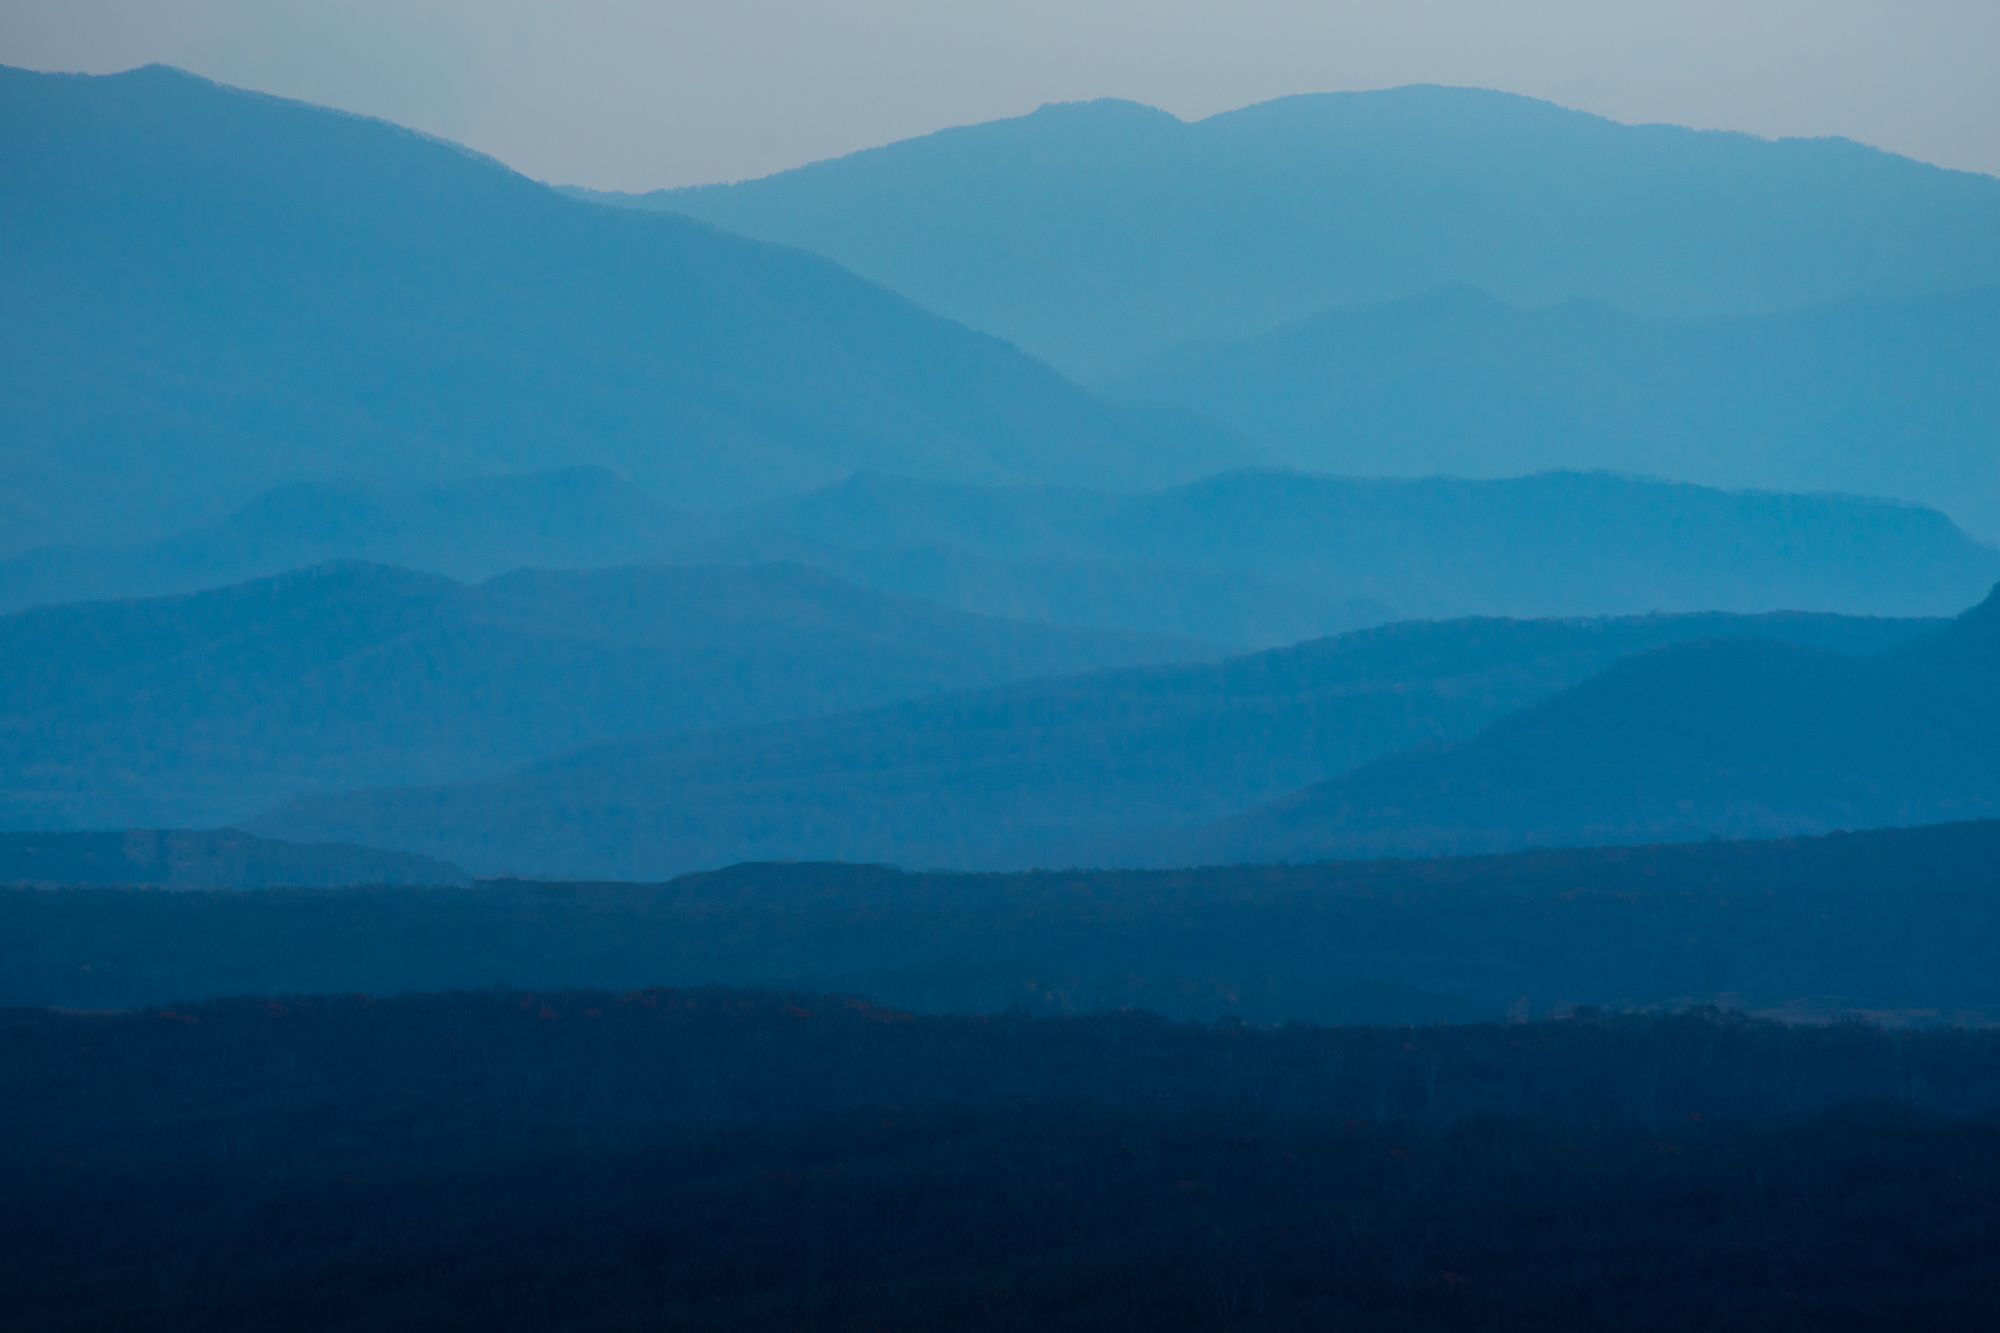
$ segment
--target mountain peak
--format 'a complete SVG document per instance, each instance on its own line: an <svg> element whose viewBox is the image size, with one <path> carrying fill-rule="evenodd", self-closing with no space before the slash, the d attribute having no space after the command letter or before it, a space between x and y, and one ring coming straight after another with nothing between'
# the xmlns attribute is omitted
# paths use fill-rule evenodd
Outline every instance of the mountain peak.
<svg viewBox="0 0 2000 1333"><path fill-rule="evenodd" d="M1115 123L1147 123L1181 125L1185 123L1171 113L1144 103L1120 98L1095 98L1089 99L1052 101L1041 104L1026 118L1046 121L1065 120L1106 124Z"/></svg>
<svg viewBox="0 0 2000 1333"><path fill-rule="evenodd" d="M1403 115L1453 112L1486 115L1510 113L1613 123L1604 117L1531 96L1475 86L1434 84L1412 84L1373 89L1330 90L1298 93L1266 100L1210 116L1203 123L1235 119L1306 122L1321 118L1328 114L1364 110Z"/></svg>
<svg viewBox="0 0 2000 1333"><path fill-rule="evenodd" d="M346 474L401 488L444 478L596 465L679 505L723 505L775 498L867 467L951 480L1072 480L1127 484L1156 475L1154 443L1044 365L815 258L688 223L581 206L463 149L383 122L213 84L162 65L118 76L62 77L21 72L0 78L1 288L17 295L0 318L0 338L17 347L0 466L30 459L47 484L31 503L0 498L0 558L39 545L141 540L184 529L299 475ZM177 374L136 368L158 348L175 348Z"/></svg>
<svg viewBox="0 0 2000 1333"><path fill-rule="evenodd" d="M1102 381L1186 342L1242 339L1339 307L1381 303L1453 286L1476 287L1508 305L1536 310L1578 298L1639 315L1738 316L1838 303L1860 294L1914 296L2000 280L2000 180L1972 178L1885 154L1832 151L1826 145L1622 122L1504 91L1427 85L1287 97L1189 122L1128 100L1055 103L1025 117L958 128L749 182L679 193L657 204L740 233L812 250L958 321L1009 340L1073 375Z"/></svg>
<svg viewBox="0 0 2000 1333"><path fill-rule="evenodd" d="M136 82L164 82L191 83L212 87L221 87L216 81L181 67L161 62L149 62L103 77Z"/></svg>

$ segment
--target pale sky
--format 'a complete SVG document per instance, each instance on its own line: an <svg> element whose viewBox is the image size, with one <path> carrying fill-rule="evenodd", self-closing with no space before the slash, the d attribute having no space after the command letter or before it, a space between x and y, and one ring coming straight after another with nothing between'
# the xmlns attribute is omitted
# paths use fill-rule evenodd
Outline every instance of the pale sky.
<svg viewBox="0 0 2000 1333"><path fill-rule="evenodd" d="M748 177L935 129L1026 112L1046 101L1117 95L1193 118L1286 94L1429 83L1483 86L1533 95L1628 121L1661 121L1774 135L1842 135L1945 165L2000 174L2000 0L894 0L0 0L0 64L101 73L161 61L232 83L382 117L471 145L541 179L631 190Z"/></svg>

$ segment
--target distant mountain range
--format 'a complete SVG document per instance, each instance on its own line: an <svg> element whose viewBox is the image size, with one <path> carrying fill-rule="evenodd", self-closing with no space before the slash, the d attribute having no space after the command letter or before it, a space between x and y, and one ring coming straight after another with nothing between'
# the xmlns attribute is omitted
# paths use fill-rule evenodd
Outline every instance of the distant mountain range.
<svg viewBox="0 0 2000 1333"><path fill-rule="evenodd" d="M474 580L526 566L593 568L632 562L805 564L877 590L980 614L1248 648L1279 646L1411 615L1639 613L1649 611L1808 609L1867 614L1954 613L2000 579L2000 551L1974 543L1933 511L1843 498L1730 493L1606 476L1553 475L1502 481L1368 481L1286 473L1235 473L1161 492L1124 495L1053 488L952 486L869 474L787 500L732 510L677 510L608 471L575 469L406 488L299 482L268 492L232 514L168 538L106 548L47 548L0 562L0 610L86 598L129 597L199 590L341 559L363 559Z"/></svg>
<svg viewBox="0 0 2000 1333"><path fill-rule="evenodd" d="M294 482L263 492L230 513L169 536L120 545L43 547L0 561L0 611L71 601L139 597L199 591L333 562L364 561L476 580L524 567L595 568L654 557L704 533L689 513L660 503L642 489L606 469L580 467L424 485L386 486L349 481Z"/></svg>
<svg viewBox="0 0 2000 1333"><path fill-rule="evenodd" d="M480 868L646 875L752 856L843 856L987 866L1363 855L1776 834L1999 814L1996 603L1919 634L1907 619L1958 612L2000 581L2000 514L2000 184L1850 145L1628 127L1514 97L1434 88L1285 100L1192 124L1125 103L1060 106L750 182L596 206L399 128L148 68L117 76L0 75L0 828L214 828L263 811L257 831L414 849ZM1289 652L1214 664L1228 652L1305 642ZM1448 619L1325 641L1390 619Z"/></svg>
<svg viewBox="0 0 2000 1333"><path fill-rule="evenodd" d="M0 884L45 887L82 886L129 886L195 889L311 888L401 885L451 886L471 883L460 868L428 858L339 844L295 844L257 837L232 829L0 834Z"/></svg>
<svg viewBox="0 0 2000 1333"><path fill-rule="evenodd" d="M1601 675L1503 720L1461 746L1380 761L1234 820L1168 855L1206 860L1313 860L1339 856L1494 851L1535 846L1678 841L1712 837L1770 836L2000 816L2000 592L1959 619L1875 655L1850 655L1794 644L1740 640L1674 646L1624 661Z"/></svg>
<svg viewBox="0 0 2000 1333"><path fill-rule="evenodd" d="M1396 620L1395 609L1355 589L1354 580L1337 571L1294 567L1259 570L1226 562L1045 548L1031 544L1015 549L992 549L945 539L886 545L871 544L894 533L855 534L856 545L811 539L784 530L762 529L713 538L676 552L675 558L722 562L788 560L821 568L860 584L977 613L1125 632L1170 635L1241 649L1289 644Z"/></svg>
<svg viewBox="0 0 2000 1333"><path fill-rule="evenodd" d="M1157 834L1199 825L1396 751L1469 738L1497 719L1588 678L1628 656L1670 644L1739 637L1824 650L1876 651L1920 633L1924 623L1807 616L1696 616L1592 621L1474 621L1400 624L1215 664L1142 668L960 694L843 716L610 745L532 766L504 779L438 788L303 797L250 824L277 837L361 841L448 856L483 873L649 878L750 859L837 859L982 869L1115 863L1150 858Z"/></svg>
<svg viewBox="0 0 2000 1333"><path fill-rule="evenodd" d="M1525 306L1584 299L1657 315L1745 314L1842 300L1922 294L2000 283L2000 179L1942 170L1837 139L1767 141L1745 135L1626 125L1519 97L1464 89L1413 87L1388 91L1292 97L1189 123L1148 107L1113 101L1055 105L1021 118L955 129L748 182L623 197L618 201L690 215L733 231L819 252L943 314L1015 342L1076 376L1105 377L1184 342L1247 337L1346 303L1391 301L1462 283Z"/></svg>
<svg viewBox="0 0 2000 1333"><path fill-rule="evenodd" d="M182 597L59 606L0 618L0 828L194 827L224 824L299 791L390 782L446 781L501 771L537 757L616 737L774 721L880 704L933 692L1170 658L1193 650L1168 641L1003 622L882 595L798 566L624 568L582 573L522 571L475 585L379 566L346 563Z"/></svg>
<svg viewBox="0 0 2000 1333"><path fill-rule="evenodd" d="M1237 631L1202 636L1269 646L1303 637L1314 614L1336 619L1372 604L1408 617L1593 615L1661 611L1808 609L1867 614L1946 614L1977 600L2000 578L2000 550L1974 542L1937 512L1846 497L1725 492L1604 474L1550 474L1502 481L1372 480L1277 472L1240 472L1137 496L1043 489L955 487L868 476L732 516L739 531L780 533L820 544L821 556L843 573L902 591L1002 609L1006 593L952 580L956 569L993 561L1040 566L1056 617L1096 621L1090 570L1142 570L1120 602L1133 608L1213 597L1213 609L1180 624L1225 627L1235 606ZM812 548L751 539L748 554L789 553L813 560ZM729 554L726 540L700 548L709 557ZM929 566L910 552L937 553Z"/></svg>
<svg viewBox="0 0 2000 1333"><path fill-rule="evenodd" d="M412 487L300 482L272 489L235 511L172 536L122 545L45 547L0 561L0 612L73 601L191 592L340 560L365 560L475 580L523 567L592 568L635 562L806 564L866 586L981 614L1250 647L1292 642L1396 618L1391 607L1317 587L1309 574L1268 574L1240 567L1076 551L1055 540L973 547L940 532L948 516L905 515L909 531L844 529L837 541L783 529L788 508L810 516L800 531L831 531L824 497L738 511L675 509L607 470L581 468ZM962 510L964 491L874 477L841 484L836 494L858 498L876 489L901 490ZM1064 493L999 491L975 501L999 508L1072 503ZM1925 556L1883 551L1885 570L1928 565ZM1931 590L1912 581L1887 601L1926 600ZM1118 504L1109 494L1092 493L1074 503L1109 510Z"/></svg>
<svg viewBox="0 0 2000 1333"><path fill-rule="evenodd" d="M613 467L674 505L772 497L869 467L952 480L1160 483L1236 457L1224 444L1125 419L1015 349L932 314L819 258L722 234L696 222L582 205L457 147L373 121L223 87L153 66L108 78L0 70L0 391L9 415L0 450L0 555L50 543L160 536L243 503L260 490L305 479L418 483L584 464Z"/></svg>
<svg viewBox="0 0 2000 1333"><path fill-rule="evenodd" d="M1859 301L1754 317L1663 319L1624 314L1598 304L1523 311L1463 288L1386 305L1343 308L1240 342L1191 346L1165 355L1115 383L1115 392L1206 413L1297 465L1343 473L1490 476L1553 468L1615 468L1719 485L1798 490L1833 489L1913 501L1940 508L1985 538L2000 532L2000 287L1919 299Z"/></svg>

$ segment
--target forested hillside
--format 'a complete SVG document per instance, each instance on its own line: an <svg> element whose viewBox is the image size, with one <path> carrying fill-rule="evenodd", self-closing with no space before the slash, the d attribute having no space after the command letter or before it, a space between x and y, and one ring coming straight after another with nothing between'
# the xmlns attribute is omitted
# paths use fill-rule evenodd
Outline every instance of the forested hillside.
<svg viewBox="0 0 2000 1333"><path fill-rule="evenodd" d="M923 1019L862 1004L793 995L641 991L237 1002L110 1017L11 1015L0 1027L0 1161L14 1206L0 1214L0 1283L13 1314L35 1328L426 1329L469 1320L489 1329L764 1328L1441 1327L1606 1328L1822 1326L1984 1329L1999 1310L1988 1234L2000 1220L2000 1087L1994 1035L1791 1029L1713 1017L1599 1020L1430 1031L1183 1028L1136 1016L1064 1021Z"/></svg>

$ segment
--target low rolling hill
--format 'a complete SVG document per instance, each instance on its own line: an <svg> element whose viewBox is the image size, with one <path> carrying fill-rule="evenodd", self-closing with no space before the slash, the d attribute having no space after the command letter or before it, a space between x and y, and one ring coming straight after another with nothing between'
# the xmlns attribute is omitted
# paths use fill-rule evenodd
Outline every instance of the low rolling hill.
<svg viewBox="0 0 2000 1333"><path fill-rule="evenodd" d="M1218 860L1311 860L1336 856L1489 851L1535 846L1783 835L2000 816L2000 592L1962 617L1879 653L1859 655L1800 645L1737 640L1672 646L1619 663L1592 679L1500 721L1472 740L1442 750L1388 758L1233 819L1176 849L1176 854Z"/></svg>
<svg viewBox="0 0 2000 1333"><path fill-rule="evenodd" d="M465 886L471 880L461 868L434 859L343 844L301 844L256 837L235 829L209 830L140 830L42 833L0 833L0 884L41 888L106 886L187 889L265 889L408 885Z"/></svg>
<svg viewBox="0 0 2000 1333"><path fill-rule="evenodd" d="M2000 1021L2000 974L1992 967L1992 941L2000 930L2000 822L1780 841L1575 850L1452 860L1010 875L915 874L868 866L751 865L654 884L484 882L473 889L350 889L264 893L0 892L0 1006L126 1007L228 996L595 987L753 985L817 990L928 1012L1070 1014L1136 1009L1207 1022L1233 1015L1254 1024L1496 1022L1586 1006L1671 1009L1704 1002L1811 1020L1862 1014L1898 1022Z"/></svg>
<svg viewBox="0 0 2000 1333"><path fill-rule="evenodd" d="M464 779L612 737L796 718L1011 680L1169 658L1192 650L1177 643L1020 624L955 612L862 589L800 566L628 567L581 573L522 571L473 584L381 566L344 563L186 596L48 607L0 618L0 827L41 829L212 825L232 822L290 793L360 784Z"/></svg>
<svg viewBox="0 0 2000 1333"><path fill-rule="evenodd" d="M256 830L287 838L356 840L447 856L478 871L643 878L755 859L839 859L982 869L1125 863L1152 856L1155 830L1202 823L1398 750L1459 740L1636 652L1687 641L1742 637L1827 649L1874 650L1921 632L1922 623L1815 616L1694 616L1590 621L1474 621L1400 624L1217 663L1116 671L947 696L838 717L619 743L538 764L506 777L461 785L302 797L252 822Z"/></svg>

